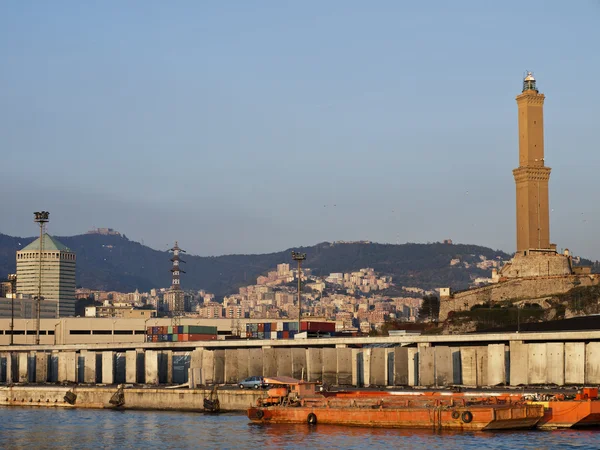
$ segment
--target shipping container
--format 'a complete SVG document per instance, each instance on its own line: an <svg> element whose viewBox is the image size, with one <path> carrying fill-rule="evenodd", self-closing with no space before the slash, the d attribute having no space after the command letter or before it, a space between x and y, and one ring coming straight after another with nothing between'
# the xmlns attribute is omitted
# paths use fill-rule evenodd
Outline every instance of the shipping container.
<svg viewBox="0 0 600 450"><path fill-rule="evenodd" d="M301 331L322 332L331 332L335 331L335 323L331 322L322 322L303 321L301 324Z"/></svg>
<svg viewBox="0 0 600 450"><path fill-rule="evenodd" d="M258 331L257 335L258 339L264 339L265 335L264 336L264 332L260 331Z"/></svg>
<svg viewBox="0 0 600 450"><path fill-rule="evenodd" d="M179 335L177 334L173 334L172 337L172 342L178 342L179 340Z"/></svg>
<svg viewBox="0 0 600 450"><path fill-rule="evenodd" d="M258 323L258 332L264 332L264 323Z"/></svg>
<svg viewBox="0 0 600 450"><path fill-rule="evenodd" d="M150 334L156 335L160 334L159 331L159 327L155 326L153 327L152 328L152 333Z"/></svg>
<svg viewBox="0 0 600 450"><path fill-rule="evenodd" d="M178 325L180 326L177 326L177 334L183 334L184 332L184 327L182 325Z"/></svg>
<svg viewBox="0 0 600 450"><path fill-rule="evenodd" d="M290 335L290 332L288 331L283 331L282 334L282 338L285 339L289 339Z"/></svg>
<svg viewBox="0 0 600 450"><path fill-rule="evenodd" d="M292 322L288 322L288 330L291 331L298 331L298 322L294 322L296 321Z"/></svg>
<svg viewBox="0 0 600 450"><path fill-rule="evenodd" d="M283 326L284 328L284 323L280 321L276 323L276 330L278 331L282 331L284 330Z"/></svg>
<svg viewBox="0 0 600 450"><path fill-rule="evenodd" d="M264 323L264 332L266 333L270 333L271 331L271 323Z"/></svg>
<svg viewBox="0 0 600 450"><path fill-rule="evenodd" d="M213 334L188 334L188 341L203 341L216 340L217 336Z"/></svg>
<svg viewBox="0 0 600 450"><path fill-rule="evenodd" d="M272 331L270 334L270 339L275 340L277 339L277 333L276 331Z"/></svg>
<svg viewBox="0 0 600 450"><path fill-rule="evenodd" d="M212 326L192 325L184 325L182 329L182 333L187 334L217 334L217 327Z"/></svg>

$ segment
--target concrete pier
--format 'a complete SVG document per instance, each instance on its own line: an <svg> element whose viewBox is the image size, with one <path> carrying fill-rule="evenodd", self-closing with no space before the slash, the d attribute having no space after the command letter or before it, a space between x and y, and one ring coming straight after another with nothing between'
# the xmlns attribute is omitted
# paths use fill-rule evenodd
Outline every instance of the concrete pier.
<svg viewBox="0 0 600 450"><path fill-rule="evenodd" d="M48 380L48 354L44 352L37 352L35 355L35 383L46 383Z"/></svg>
<svg viewBox="0 0 600 450"><path fill-rule="evenodd" d="M24 352L18 354L18 381L21 383L26 383L29 381L28 376L28 366L29 354Z"/></svg>
<svg viewBox="0 0 600 450"><path fill-rule="evenodd" d="M126 360L125 367L126 373L125 378L125 382L134 384L137 383L137 356L138 354L136 350L130 350L126 352Z"/></svg>
<svg viewBox="0 0 600 450"><path fill-rule="evenodd" d="M111 351L102 352L102 384L114 384L115 380L115 369L114 365L115 359L115 353Z"/></svg>
<svg viewBox="0 0 600 450"><path fill-rule="evenodd" d="M458 346L421 344L411 347L398 346L392 347L375 346L358 348L344 346L314 347L286 347L220 348L216 349L200 348L188 351L130 349L117 352L110 350L58 350L47 347L36 351L24 351L20 348L0 353L2 362L2 383L61 382L94 384L143 383L151 385L182 383L188 381L188 368L196 371L194 382L203 386L228 384L232 385L249 376L289 376L310 381L321 381L333 386L387 386L445 387L455 385L487 387L509 384L513 386L576 385L600 385L600 341L551 342L511 340L509 344L496 342L483 345Z"/></svg>
<svg viewBox="0 0 600 450"><path fill-rule="evenodd" d="M153 350L145 351L145 384L154 385L159 385L159 373L158 352Z"/></svg>

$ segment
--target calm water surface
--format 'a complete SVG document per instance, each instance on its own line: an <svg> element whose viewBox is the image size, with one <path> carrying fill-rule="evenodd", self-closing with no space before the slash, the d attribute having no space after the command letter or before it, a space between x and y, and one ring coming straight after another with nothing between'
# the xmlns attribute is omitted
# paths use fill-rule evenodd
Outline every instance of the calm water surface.
<svg viewBox="0 0 600 450"><path fill-rule="evenodd" d="M457 433L408 430L387 430L319 425L312 427L304 425L270 425L266 426L250 424L246 416L239 414L228 414L213 416L191 413L149 412L98 410L75 410L20 408L0 408L0 449L29 448L106 448L185 449L189 448L224 449L379 449L459 449L463 450L492 448L499 449L600 449L600 430L572 431L551 431Z"/></svg>

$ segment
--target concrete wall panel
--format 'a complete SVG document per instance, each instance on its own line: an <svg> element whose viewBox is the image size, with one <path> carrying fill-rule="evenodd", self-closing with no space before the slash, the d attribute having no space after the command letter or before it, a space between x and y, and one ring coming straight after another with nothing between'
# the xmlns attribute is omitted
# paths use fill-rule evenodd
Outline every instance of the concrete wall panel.
<svg viewBox="0 0 600 450"><path fill-rule="evenodd" d="M461 371L462 384L468 386L477 386L477 347L460 347L461 368L462 372Z"/></svg>
<svg viewBox="0 0 600 450"><path fill-rule="evenodd" d="M277 362L276 358L275 349L271 348L263 348L263 376L268 377L273 377L277 376Z"/></svg>
<svg viewBox="0 0 600 450"><path fill-rule="evenodd" d="M25 352L19 352L18 355L18 381L21 383L28 383L28 362L29 354Z"/></svg>
<svg viewBox="0 0 600 450"><path fill-rule="evenodd" d="M555 384L560 386L564 385L565 380L564 349L564 344L560 342L555 343L547 343L547 382L551 384Z"/></svg>
<svg viewBox="0 0 600 450"><path fill-rule="evenodd" d="M529 352L528 345L521 342L513 341L509 344L510 350L510 377L509 381L511 386L528 385L528 374L529 368L528 364L529 358Z"/></svg>
<svg viewBox="0 0 600 450"><path fill-rule="evenodd" d="M202 370L201 374L202 380L201 384L206 385L210 385L214 384L215 376L214 374L215 370L215 352L210 350L205 349L202 354ZM148 353L146 351L146 356Z"/></svg>
<svg viewBox="0 0 600 450"><path fill-rule="evenodd" d="M372 348L370 357L369 386L386 386L386 348Z"/></svg>
<svg viewBox="0 0 600 450"><path fill-rule="evenodd" d="M292 362L292 358L291 349L287 348L275 348L275 356L277 363L277 376L293 377Z"/></svg>
<svg viewBox="0 0 600 450"><path fill-rule="evenodd" d="M322 381L329 385L335 385L337 382L337 348L323 348L322 358L323 360L323 364Z"/></svg>
<svg viewBox="0 0 600 450"><path fill-rule="evenodd" d="M588 384L600 384L600 342L590 342L586 344L585 383Z"/></svg>
<svg viewBox="0 0 600 450"><path fill-rule="evenodd" d="M506 359L505 344L488 344L488 357L487 384L493 386L506 384Z"/></svg>
<svg viewBox="0 0 600 450"><path fill-rule="evenodd" d="M340 386L348 386L352 385L352 349L346 348L336 348L337 368L337 380L336 384Z"/></svg>
<svg viewBox="0 0 600 450"><path fill-rule="evenodd" d="M435 386L447 386L453 383L453 375L452 352L450 347L446 346L434 346L435 354Z"/></svg>
<svg viewBox="0 0 600 450"><path fill-rule="evenodd" d="M306 351L308 381L318 381L322 380L323 369L322 352L322 348L308 348Z"/></svg>
<svg viewBox="0 0 600 450"><path fill-rule="evenodd" d="M250 376L249 373L249 354L248 349L240 348L236 350L237 365L238 373L238 381L242 380Z"/></svg>
<svg viewBox="0 0 600 450"><path fill-rule="evenodd" d="M484 386L488 385L488 346L476 346L477 368L477 386Z"/></svg>
<svg viewBox="0 0 600 450"><path fill-rule="evenodd" d="M307 369L306 350L302 348L291 348L292 360L292 366L293 378L307 380Z"/></svg>
<svg viewBox="0 0 600 450"><path fill-rule="evenodd" d="M394 385L399 386L407 386L409 383L409 370L408 347L395 347L394 350Z"/></svg>
<svg viewBox="0 0 600 450"><path fill-rule="evenodd" d="M547 384L547 343L528 343L528 384Z"/></svg>
<svg viewBox="0 0 600 450"><path fill-rule="evenodd" d="M225 379L225 350L215 350L214 361L214 384L223 384Z"/></svg>
<svg viewBox="0 0 600 450"><path fill-rule="evenodd" d="M262 349L258 348L252 348L248 350L248 377L259 376L263 375L263 358Z"/></svg>
<svg viewBox="0 0 600 450"><path fill-rule="evenodd" d="M581 385L585 383L585 355L586 351L584 342L565 342L565 384L570 385L570 384Z"/></svg>
<svg viewBox="0 0 600 450"><path fill-rule="evenodd" d="M237 384L240 379L238 371L238 350L234 349L225 349L225 371L224 373L225 383L230 384Z"/></svg>
<svg viewBox="0 0 600 450"><path fill-rule="evenodd" d="M418 386L419 380L419 354L417 348L408 348L408 386Z"/></svg>
<svg viewBox="0 0 600 450"><path fill-rule="evenodd" d="M435 383L435 350L433 347L419 346L418 351L418 385L423 386L433 386Z"/></svg>

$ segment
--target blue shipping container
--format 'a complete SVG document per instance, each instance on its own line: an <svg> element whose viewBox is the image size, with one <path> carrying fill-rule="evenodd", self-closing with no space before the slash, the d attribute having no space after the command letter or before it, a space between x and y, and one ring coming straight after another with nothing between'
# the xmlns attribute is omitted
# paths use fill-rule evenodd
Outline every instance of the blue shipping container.
<svg viewBox="0 0 600 450"><path fill-rule="evenodd" d="M264 323L264 331L265 333L270 332L271 332L271 323Z"/></svg>

